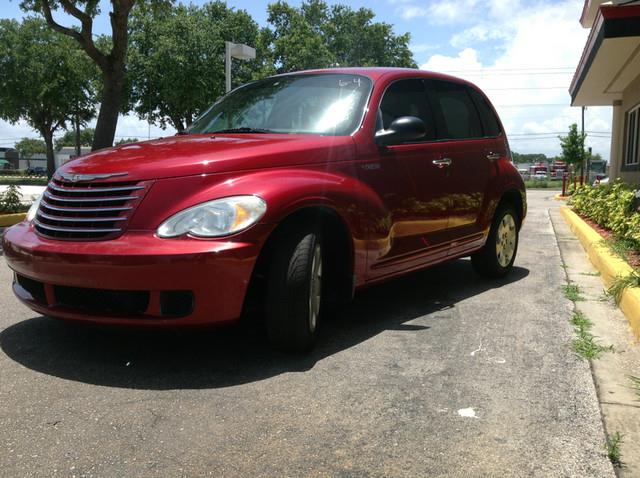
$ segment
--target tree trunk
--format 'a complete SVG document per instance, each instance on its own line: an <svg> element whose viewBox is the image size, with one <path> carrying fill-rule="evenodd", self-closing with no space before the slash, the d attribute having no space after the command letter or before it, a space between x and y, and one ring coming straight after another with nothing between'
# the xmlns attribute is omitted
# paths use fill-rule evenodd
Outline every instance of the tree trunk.
<svg viewBox="0 0 640 478"><path fill-rule="evenodd" d="M104 73L104 84L101 105L95 129L92 147L93 151L100 149L111 147L113 145L122 96L124 83L122 75L112 70Z"/></svg>
<svg viewBox="0 0 640 478"><path fill-rule="evenodd" d="M53 139L53 131L46 129L41 131L43 137L46 145L47 167L47 175L49 179L51 179L56 169L55 162L54 150Z"/></svg>

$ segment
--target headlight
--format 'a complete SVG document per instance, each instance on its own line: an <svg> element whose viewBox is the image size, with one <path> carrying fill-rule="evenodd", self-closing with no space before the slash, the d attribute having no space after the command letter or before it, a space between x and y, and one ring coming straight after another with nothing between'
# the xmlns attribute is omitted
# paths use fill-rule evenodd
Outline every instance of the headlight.
<svg viewBox="0 0 640 478"><path fill-rule="evenodd" d="M27 213L26 217L26 221L31 223L34 219L36 215L43 196L43 194L40 194L34 201L31 206Z"/></svg>
<svg viewBox="0 0 640 478"><path fill-rule="evenodd" d="M203 203L180 212L174 215L161 224L157 230L158 236L164 238L176 237L186 234L202 237L220 237L230 235L246 229L262 218L266 211L266 202L258 196L236 196L219 199Z"/></svg>

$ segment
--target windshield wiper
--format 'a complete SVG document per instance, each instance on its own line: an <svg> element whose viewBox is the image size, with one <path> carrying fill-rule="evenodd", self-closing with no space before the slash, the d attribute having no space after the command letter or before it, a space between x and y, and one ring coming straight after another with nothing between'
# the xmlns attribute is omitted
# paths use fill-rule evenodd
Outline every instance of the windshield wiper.
<svg viewBox="0 0 640 478"><path fill-rule="evenodd" d="M246 127L239 127L235 128L231 128L214 131L209 134L226 133L262 133L260 134L274 133L274 131L267 129L256 128Z"/></svg>

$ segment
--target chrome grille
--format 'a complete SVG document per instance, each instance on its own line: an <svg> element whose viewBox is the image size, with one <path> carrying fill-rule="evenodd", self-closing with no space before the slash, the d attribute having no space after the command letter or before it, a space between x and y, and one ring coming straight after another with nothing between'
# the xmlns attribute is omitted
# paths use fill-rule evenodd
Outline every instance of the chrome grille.
<svg viewBox="0 0 640 478"><path fill-rule="evenodd" d="M38 233L47 237L66 240L101 240L115 238L123 233L135 209L146 193L148 184L144 182L125 182L79 183L64 181L54 176L45 191L34 221L35 228Z"/></svg>

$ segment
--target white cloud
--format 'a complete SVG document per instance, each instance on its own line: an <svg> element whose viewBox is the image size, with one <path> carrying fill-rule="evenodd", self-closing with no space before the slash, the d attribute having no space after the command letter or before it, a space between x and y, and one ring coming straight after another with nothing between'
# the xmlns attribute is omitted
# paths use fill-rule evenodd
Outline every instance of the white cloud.
<svg viewBox="0 0 640 478"><path fill-rule="evenodd" d="M437 2L430 5L428 9L428 16L429 20L435 23L442 23L446 24L463 22L468 20L470 12L479 2L479 0L460 0L453 2Z"/></svg>
<svg viewBox="0 0 640 478"><path fill-rule="evenodd" d="M451 45L457 48L463 48L469 45L475 44L479 42L484 42L489 40L508 39L508 34L503 30L490 28L485 25L479 24L455 34L453 36L450 41Z"/></svg>
<svg viewBox="0 0 640 478"><path fill-rule="evenodd" d="M428 10L422 7L414 5L403 5L397 9L397 13L403 18L407 20L419 17L423 17L428 14Z"/></svg>
<svg viewBox="0 0 640 478"><path fill-rule="evenodd" d="M569 85L589 33L579 25L578 20L582 6L582 0L572 0L560 4L536 5L513 12L506 2L493 1L495 12L490 17L453 36L450 43L460 51L455 56L434 55L420 68L448 73L468 79L483 89L496 107L505 126L513 149L519 152L542 152L549 155L559 154L559 144L556 135L566 131L571 123L580 123L580 108L570 108ZM585 118L585 131L611 132L611 109L607 107L588 108ZM493 61L483 62L476 47L478 42L497 38L501 53ZM586 142L597 152L609 158L609 139L593 135Z"/></svg>
<svg viewBox="0 0 640 478"><path fill-rule="evenodd" d="M410 49L414 54L419 53L423 53L429 51L437 50L437 49L441 48L441 45L437 44L423 43L419 43L421 44L414 44L410 45Z"/></svg>

